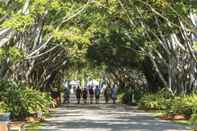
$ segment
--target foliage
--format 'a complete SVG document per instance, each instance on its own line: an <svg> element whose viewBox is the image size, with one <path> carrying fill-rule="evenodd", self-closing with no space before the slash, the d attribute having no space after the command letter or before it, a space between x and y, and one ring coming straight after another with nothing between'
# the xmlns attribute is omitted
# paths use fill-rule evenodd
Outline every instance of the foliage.
<svg viewBox="0 0 197 131"><path fill-rule="evenodd" d="M188 102L187 102L185 97L175 97L170 104L171 104L169 109L167 109L167 113L180 114L191 115L193 113L192 110L192 106L188 105Z"/></svg>
<svg viewBox="0 0 197 131"><path fill-rule="evenodd" d="M125 92L119 92L117 96L117 101L120 103L124 103L125 104L124 98L125 94Z"/></svg>
<svg viewBox="0 0 197 131"><path fill-rule="evenodd" d="M173 97L169 92L165 90L161 90L161 91L156 93L150 94L151 93L147 94L146 94L140 99L138 104L139 108L145 109L148 110L164 110L168 109L170 105L172 102Z"/></svg>
<svg viewBox="0 0 197 131"><path fill-rule="evenodd" d="M86 81L88 79L97 79L101 78L104 74L105 70L105 65L94 65L90 63L88 64L85 63L87 62L82 63L78 63L76 62L74 63L70 63L69 66L70 66L68 70L67 69L66 79L73 80L77 80Z"/></svg>
<svg viewBox="0 0 197 131"><path fill-rule="evenodd" d="M120 91L122 92L118 93L118 97L117 98L120 103L132 105L130 104L137 104L133 102L135 101L131 100L134 98L136 100L134 97L134 95L135 97L134 92L126 91Z"/></svg>
<svg viewBox="0 0 197 131"><path fill-rule="evenodd" d="M17 82L7 81L1 81L0 84L0 100L4 102L8 107L8 111L11 112L12 117L15 118L23 118L31 113L42 112L47 112L52 102L52 100L50 96L37 90L28 88L26 86L19 84L15 83Z"/></svg>
<svg viewBox="0 0 197 131"><path fill-rule="evenodd" d="M15 14L11 17L12 18L8 20L3 23L2 26L5 28L11 28L17 31L25 31L26 28L32 25L34 20L33 19L31 16L25 16L21 14Z"/></svg>
<svg viewBox="0 0 197 131"><path fill-rule="evenodd" d="M193 95L189 95L178 97L178 96L176 97L172 100L170 108L169 107L168 112L171 112L177 114L183 114L187 115L196 114L197 110L197 103L196 105L197 95L195 94L191 94Z"/></svg>
<svg viewBox="0 0 197 131"><path fill-rule="evenodd" d="M191 48L192 43L191 36L194 28L189 17L191 8L190 3L185 0L181 1L157 0L134 0L130 1L118 0L99 0L95 1L89 0L82 1L76 0L33 0L28 2L28 0L9 0L8 3L0 1L1 35L0 44L8 49L0 48L0 60L3 60L0 69L0 76L4 79L12 79L21 81L28 83L43 90L48 90L52 87L60 87L61 83L64 78L77 79L81 80L87 77L96 78L106 76L110 84L114 82L118 83L118 86L124 88L132 87L136 88L138 85L130 86L134 83L143 85L147 80L149 87L142 86L148 92L158 92L163 87L169 90L171 94L191 93L195 88L193 83L196 77L194 73L196 69L196 54L193 49L196 45ZM37 95L32 92L39 92L17 84L9 83L4 87L14 87L0 90L1 94L0 99L7 100L8 106L12 106L9 103L15 104L17 109L13 108L12 110L18 112L24 109L26 113L44 109L37 103L38 107L30 104L32 99ZM195 112L196 107L186 102L189 101L194 104L191 98L185 98L181 99L177 97L174 99L164 93L148 94L143 97L140 102L142 108L153 109L165 109L170 106L169 111L177 112L185 112L188 108ZM141 88L137 90L125 90L120 95L120 100L126 103L131 102L132 95L135 91L140 92ZM34 100L39 101L46 98L40 94L40 98ZM173 106L172 101L177 102ZM16 60L25 57L20 61ZM8 96L9 93L14 95ZM64 73L67 69L67 74ZM28 109L27 105L30 105Z"/></svg>
<svg viewBox="0 0 197 131"><path fill-rule="evenodd" d="M1 48L0 49L0 61L2 61L2 59L6 57L6 53L5 49Z"/></svg>
<svg viewBox="0 0 197 131"><path fill-rule="evenodd" d="M196 102L197 98L197 94L195 94L195 93L191 95L179 96L171 97L173 96L167 97L162 93L158 93L156 94L148 94L143 96L140 101L138 105L139 107L140 108L148 110L163 110L168 114L183 114L189 116L197 113L197 106Z"/></svg>
<svg viewBox="0 0 197 131"><path fill-rule="evenodd" d="M11 59L9 60L12 61L13 63L17 63L16 62L24 57L24 54L22 50L18 48L14 47L9 47L11 48L0 48L0 63L3 59L7 58Z"/></svg>
<svg viewBox="0 0 197 131"><path fill-rule="evenodd" d="M197 114L192 114L190 121L192 125L197 125Z"/></svg>
<svg viewBox="0 0 197 131"><path fill-rule="evenodd" d="M39 131L40 128L42 128L42 122L37 122L39 123L35 122L37 123L30 123L26 124L26 130L30 130Z"/></svg>
<svg viewBox="0 0 197 131"><path fill-rule="evenodd" d="M16 62L18 60L22 59L24 56L24 54L22 50L18 48L14 47L10 48L9 48L8 52L11 60L14 62Z"/></svg>
<svg viewBox="0 0 197 131"><path fill-rule="evenodd" d="M8 105L3 102L0 102L0 113L8 112L9 108L8 110Z"/></svg>
<svg viewBox="0 0 197 131"><path fill-rule="evenodd" d="M161 110L166 109L166 107L164 103L165 103L165 99L164 97L157 94L149 94L145 95L145 96L141 98L138 104L139 108L147 110Z"/></svg>

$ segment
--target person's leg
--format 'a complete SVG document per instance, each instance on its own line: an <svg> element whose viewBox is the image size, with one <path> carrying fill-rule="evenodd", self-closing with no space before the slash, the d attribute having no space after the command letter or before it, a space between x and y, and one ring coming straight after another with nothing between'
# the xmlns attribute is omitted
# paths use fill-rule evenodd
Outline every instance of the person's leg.
<svg viewBox="0 0 197 131"><path fill-rule="evenodd" d="M64 102L65 104L69 103L69 97L67 96L65 96Z"/></svg>
<svg viewBox="0 0 197 131"><path fill-rule="evenodd" d="M77 103L80 104L80 98L77 98Z"/></svg>
<svg viewBox="0 0 197 131"><path fill-rule="evenodd" d="M107 105L108 101L108 98L106 96L105 98L105 102Z"/></svg>
<svg viewBox="0 0 197 131"><path fill-rule="evenodd" d="M92 103L93 105L94 96L92 94Z"/></svg>
<svg viewBox="0 0 197 131"><path fill-rule="evenodd" d="M99 104L99 96L97 99L97 104Z"/></svg>
<svg viewBox="0 0 197 131"><path fill-rule="evenodd" d="M99 104L99 97L96 97L96 104Z"/></svg>
<svg viewBox="0 0 197 131"><path fill-rule="evenodd" d="M62 103L66 104L66 98L64 98L64 102Z"/></svg>
<svg viewBox="0 0 197 131"><path fill-rule="evenodd" d="M115 98L113 98L113 104L115 104Z"/></svg>
<svg viewBox="0 0 197 131"><path fill-rule="evenodd" d="M70 96L68 96L68 103L70 103Z"/></svg>
<svg viewBox="0 0 197 131"><path fill-rule="evenodd" d="M93 96L91 94L90 99L90 104L94 103L93 102Z"/></svg>
<svg viewBox="0 0 197 131"><path fill-rule="evenodd" d="M84 104L86 104L86 98L83 98Z"/></svg>

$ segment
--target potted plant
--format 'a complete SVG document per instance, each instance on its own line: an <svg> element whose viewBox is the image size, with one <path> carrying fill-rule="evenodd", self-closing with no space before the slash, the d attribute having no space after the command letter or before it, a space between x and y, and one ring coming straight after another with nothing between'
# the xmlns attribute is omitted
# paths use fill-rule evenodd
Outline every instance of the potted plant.
<svg viewBox="0 0 197 131"><path fill-rule="evenodd" d="M8 112L8 108L7 104L3 103L5 102L0 102L0 121L9 121L10 119L10 112Z"/></svg>

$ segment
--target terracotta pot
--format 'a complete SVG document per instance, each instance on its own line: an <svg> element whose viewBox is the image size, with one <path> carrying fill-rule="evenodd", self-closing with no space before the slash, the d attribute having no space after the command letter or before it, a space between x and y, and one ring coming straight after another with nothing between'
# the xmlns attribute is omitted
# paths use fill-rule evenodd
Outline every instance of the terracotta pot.
<svg viewBox="0 0 197 131"><path fill-rule="evenodd" d="M0 131L8 131L8 127L7 123L0 122Z"/></svg>
<svg viewBox="0 0 197 131"><path fill-rule="evenodd" d="M160 116L160 119L165 120L189 120L190 118L190 116L187 116L183 114L179 114L171 115L167 114L169 115L164 115Z"/></svg>
<svg viewBox="0 0 197 131"><path fill-rule="evenodd" d="M188 120L190 117L183 114L178 114L174 115L174 120Z"/></svg>

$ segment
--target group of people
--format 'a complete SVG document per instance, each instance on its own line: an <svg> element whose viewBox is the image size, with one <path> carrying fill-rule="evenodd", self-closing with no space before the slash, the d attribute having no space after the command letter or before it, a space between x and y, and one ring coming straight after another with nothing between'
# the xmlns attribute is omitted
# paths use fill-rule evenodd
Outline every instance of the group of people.
<svg viewBox="0 0 197 131"><path fill-rule="evenodd" d="M77 98L77 103L80 104L82 98L85 105L86 104L88 103L88 96L89 98L89 103L92 104L93 104L93 101L95 97L95 103L98 104L99 102L100 97L102 93L101 92L101 88L98 87L100 86L96 86L95 89L93 86L89 86L82 89L78 86L75 90L76 100ZM105 103L108 103L111 98L112 100L115 105L116 99L117 88L114 85L112 88L108 87L103 88L103 94L105 99ZM65 89L64 100L65 98L65 103L69 103L70 93L69 89L67 89L69 88Z"/></svg>

